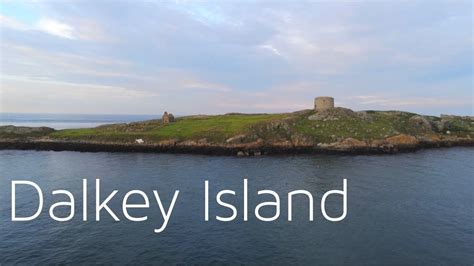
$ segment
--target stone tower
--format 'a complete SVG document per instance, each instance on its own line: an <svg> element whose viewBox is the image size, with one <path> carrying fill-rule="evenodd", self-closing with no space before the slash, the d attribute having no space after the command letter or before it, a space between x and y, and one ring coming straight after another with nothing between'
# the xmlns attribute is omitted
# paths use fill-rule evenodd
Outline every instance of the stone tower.
<svg viewBox="0 0 474 266"><path fill-rule="evenodd" d="M332 97L316 97L315 100L315 110L317 111L321 111L329 109L334 108L334 98Z"/></svg>

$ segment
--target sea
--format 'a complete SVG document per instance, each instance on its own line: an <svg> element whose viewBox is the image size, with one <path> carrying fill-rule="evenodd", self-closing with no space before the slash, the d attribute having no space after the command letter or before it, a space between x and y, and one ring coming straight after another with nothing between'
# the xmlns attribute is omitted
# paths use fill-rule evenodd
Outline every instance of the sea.
<svg viewBox="0 0 474 266"><path fill-rule="evenodd" d="M155 119L161 118L161 115L124 115L102 114L65 114L43 113L0 113L0 126L11 125L33 127L42 127L40 126L50 127L56 129L85 128L95 127L106 124L125 123Z"/></svg>
<svg viewBox="0 0 474 266"><path fill-rule="evenodd" d="M425 150L391 155L302 155L245 157L168 154L9 150L0 150L0 264L193 264L308 265L474 265L474 147L457 147ZM44 199L44 206L38 217L31 221L11 221L12 185L13 180L31 180L41 188ZM343 179L347 179L347 215L341 222L332 222L324 218L320 205L322 196L329 191L343 189ZM127 220L122 209L122 200L130 190L143 190L150 200L148 209L131 210L129 214L138 217L148 216L146 221L134 222ZM36 212L39 200L37 191L27 185L17 187L15 196L17 216L29 216ZM53 204L69 199L64 195L53 195L51 191L60 189L70 191L75 200L75 213L71 221L59 222L50 218L49 209ZM259 203L274 200L274 196L257 194L262 190L274 190L280 198L280 215L275 221L266 222L258 219L253 212ZM96 221L95 213L96 179L100 180L101 201L115 190L119 191L107 204L121 221L116 221L103 209L100 221ZM163 224L163 219L152 190L158 191L165 207L169 207L176 189L179 194L166 228L160 233L153 232ZM288 221L288 191L306 190L314 197L314 221L309 220L310 207L306 196L299 196L293 199L292 221ZM343 213L343 199L339 194L327 198L326 207L328 215L336 217ZM234 220L226 222L216 220L216 216L229 217L234 212L216 203L216 194L223 190L232 190L236 195L224 194L221 200L234 206L237 214ZM87 221L83 220L83 179L88 181ZM248 183L248 221L244 219L244 178ZM209 184L209 221L205 220L205 181ZM274 206L264 206L261 215L272 216L276 213ZM63 206L56 209L56 215L68 216L69 209ZM143 199L135 196L131 202L143 203Z"/></svg>

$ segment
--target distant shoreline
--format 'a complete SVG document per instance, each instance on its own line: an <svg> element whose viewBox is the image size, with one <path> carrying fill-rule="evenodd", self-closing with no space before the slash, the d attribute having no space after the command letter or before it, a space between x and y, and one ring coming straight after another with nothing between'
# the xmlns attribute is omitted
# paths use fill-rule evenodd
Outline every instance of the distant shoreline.
<svg viewBox="0 0 474 266"><path fill-rule="evenodd" d="M137 115L131 114L74 114L52 113L8 113L0 113L0 126L5 126L12 125L18 127L49 127L58 130L66 129L89 128L95 127L108 124L123 123L127 123L152 119L157 116L152 115L142 114Z"/></svg>

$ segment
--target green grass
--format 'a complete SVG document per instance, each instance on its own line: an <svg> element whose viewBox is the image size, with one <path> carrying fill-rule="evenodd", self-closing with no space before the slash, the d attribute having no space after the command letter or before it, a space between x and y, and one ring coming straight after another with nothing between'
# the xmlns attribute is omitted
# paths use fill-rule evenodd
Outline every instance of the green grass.
<svg viewBox="0 0 474 266"><path fill-rule="evenodd" d="M472 122L464 120L453 120L450 125L450 130L457 135L461 136L465 136L471 134L472 137L472 135L474 131L474 122Z"/></svg>
<svg viewBox="0 0 474 266"><path fill-rule="evenodd" d="M406 133L408 120L413 115L409 113L381 112L368 112L369 116L366 120L360 117L341 117L337 120L319 121L313 121L309 120L304 117L300 117L296 122L295 130L301 134L308 137L317 142L330 142L340 138L355 138L361 140L366 140L379 139L399 133Z"/></svg>
<svg viewBox="0 0 474 266"><path fill-rule="evenodd" d="M282 115L224 115L220 116L215 116L208 118L198 118L184 119L155 130L153 132L154 137L161 139L168 139L172 138L185 139L195 139L206 138L213 141L221 142L233 136L247 132L251 127L259 123L282 117Z"/></svg>
<svg viewBox="0 0 474 266"><path fill-rule="evenodd" d="M90 129L78 129L60 130L49 135L53 138L84 140L111 141L126 141L131 142L138 138L141 138L148 141L158 141L171 139L184 140L197 140L205 138L209 141L216 142L222 142L231 137L246 132L253 126L260 123L285 116L281 114L268 114L250 115L235 114L231 115L224 115L200 117L187 117L179 119L176 122L163 126L159 122L149 123L145 128L142 123L134 123L127 126L121 125L114 125Z"/></svg>
<svg viewBox="0 0 474 266"><path fill-rule="evenodd" d="M208 143L221 144L230 138L242 134L246 136L243 142L250 142L260 138L268 142L290 141L303 139L315 143L327 143L346 138L355 138L361 140L369 140L380 139L399 134L407 134L416 135L423 134L418 126L410 122L410 118L417 114L404 112L386 111L368 111L364 113L340 112L336 111L332 118L337 120L311 120L307 118L315 112L309 110L295 113L277 114L233 114L210 116L192 116L180 118L168 125L162 125L160 120L154 120L124 124L105 125L95 128L58 130L52 133L45 133L41 135L18 135L13 137L48 137L52 139L107 142L132 143L139 137L149 143L155 143L165 140L175 140L179 142L188 140L197 141L205 138ZM472 120L464 118L455 118L448 121L450 134L457 136L474 136L474 125ZM440 117L425 117L431 123L435 124L440 122ZM435 126L430 134L444 134L447 132L437 132ZM0 132L0 138L10 138L7 133Z"/></svg>

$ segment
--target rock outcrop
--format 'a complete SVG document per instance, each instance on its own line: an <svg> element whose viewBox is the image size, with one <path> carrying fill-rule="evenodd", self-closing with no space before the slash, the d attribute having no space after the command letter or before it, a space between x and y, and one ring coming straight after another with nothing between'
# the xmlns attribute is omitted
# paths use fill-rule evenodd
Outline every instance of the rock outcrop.
<svg viewBox="0 0 474 266"><path fill-rule="evenodd" d="M414 146L418 144L419 144L419 142L417 138L410 135L400 134L398 135L386 138L385 141L387 143L393 145L397 145Z"/></svg>
<svg viewBox="0 0 474 266"><path fill-rule="evenodd" d="M418 135L433 133L433 129L432 125L428 119L424 117L419 115L415 115L408 120L408 129L411 134Z"/></svg>
<svg viewBox="0 0 474 266"><path fill-rule="evenodd" d="M333 121L338 120L342 118L356 117L357 115L355 112L350 109L346 108L338 107L333 108L319 111L318 111L314 114L309 116L308 119L314 121Z"/></svg>

